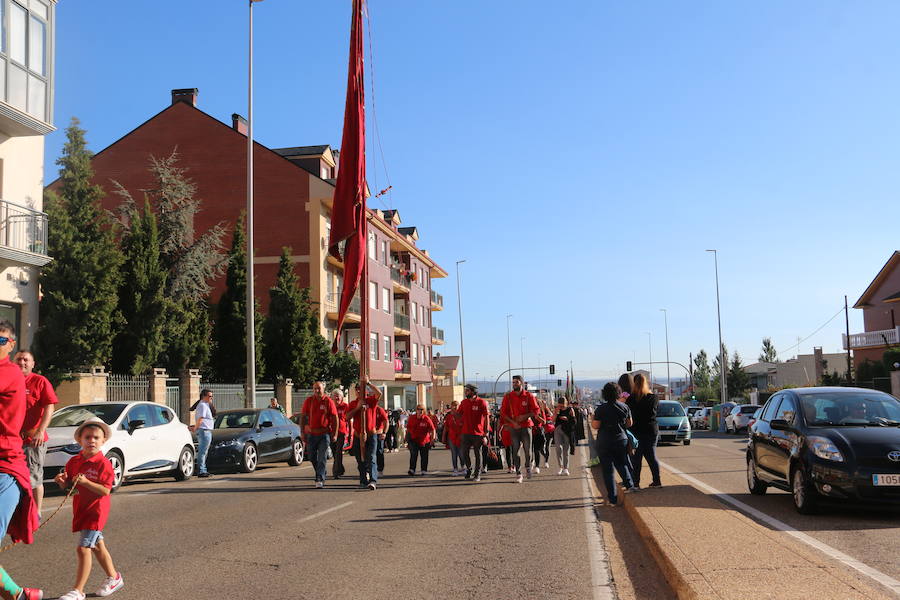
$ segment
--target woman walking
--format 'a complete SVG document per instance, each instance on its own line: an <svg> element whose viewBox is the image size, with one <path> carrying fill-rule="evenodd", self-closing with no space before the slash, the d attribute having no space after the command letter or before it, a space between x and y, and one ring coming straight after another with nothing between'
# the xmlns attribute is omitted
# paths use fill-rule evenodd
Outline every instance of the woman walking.
<svg viewBox="0 0 900 600"><path fill-rule="evenodd" d="M609 382L603 388L601 393L604 403L596 407L591 425L597 432L597 451L603 470L603 477L609 503L615 507L619 502L614 478L613 467L618 471L623 480L626 491L636 491L629 469L626 464L627 446L627 436L625 429L633 424L628 405L618 401L620 389L617 384Z"/></svg>
<svg viewBox="0 0 900 600"><path fill-rule="evenodd" d="M542 399L538 399L538 403L539 411L532 430L532 441L533 459L535 463L535 473L540 474L541 461L543 456L544 469L549 468L549 451L546 447L546 436L544 426L550 417L550 412L545 403Z"/></svg>
<svg viewBox="0 0 900 600"><path fill-rule="evenodd" d="M553 436L555 447L556 456L559 468L558 475L569 475L569 454L572 442L574 428L576 419L574 409L568 405L567 397L564 395L558 398L553 417L554 431Z"/></svg>
<svg viewBox="0 0 900 600"><path fill-rule="evenodd" d="M635 487L640 487L642 463L645 458L651 472L652 480L649 487L661 487L659 465L656 456L656 448L658 433L657 415L658 401L656 396L650 392L649 384L644 375L639 373L634 378L632 392L627 401L633 417L633 424L630 428L638 441L632 463Z"/></svg>
<svg viewBox="0 0 900 600"><path fill-rule="evenodd" d="M429 452L435 433L435 426L431 418L426 415L424 406L420 405L416 409L416 414L409 417L408 424L408 430L410 459L408 475L412 476L416 474L416 466L419 455L421 457L421 470L418 474L425 475L429 474L428 467Z"/></svg>

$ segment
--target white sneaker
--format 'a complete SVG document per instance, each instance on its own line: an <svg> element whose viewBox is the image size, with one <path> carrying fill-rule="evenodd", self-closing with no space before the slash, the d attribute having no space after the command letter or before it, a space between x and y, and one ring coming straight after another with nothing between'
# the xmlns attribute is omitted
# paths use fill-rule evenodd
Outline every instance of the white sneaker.
<svg viewBox="0 0 900 600"><path fill-rule="evenodd" d="M110 595L123 587L124 583L121 573L117 573L116 577L106 577L103 584L95 593L96 596L105 597Z"/></svg>
<svg viewBox="0 0 900 600"><path fill-rule="evenodd" d="M536 466L533 470L534 474L539 475L540 473L540 468Z"/></svg>
<svg viewBox="0 0 900 600"><path fill-rule="evenodd" d="M568 470L567 468L562 470L562 474L566 476L570 475L569 468Z"/></svg>
<svg viewBox="0 0 900 600"><path fill-rule="evenodd" d="M59 597L59 600L85 600L85 594L76 590L72 590Z"/></svg>
<svg viewBox="0 0 900 600"><path fill-rule="evenodd" d="M435 472L427 470L424 470L420 473L423 475L431 475Z"/></svg>
<svg viewBox="0 0 900 600"><path fill-rule="evenodd" d="M511 474L515 473L515 468L511 466L507 469L507 470L509 474Z"/></svg>
<svg viewBox="0 0 900 600"><path fill-rule="evenodd" d="M516 479L516 483L520 483L519 484L523 483L523 476L520 474L519 474Z"/></svg>
<svg viewBox="0 0 900 600"><path fill-rule="evenodd" d="M315 488L320 489L324 487L324 483L321 481L316 481L315 484Z"/></svg>
<svg viewBox="0 0 900 600"><path fill-rule="evenodd" d="M377 486L375 482L369 482L367 486L368 489L373 491L376 490Z"/></svg>
<svg viewBox="0 0 900 600"><path fill-rule="evenodd" d="M481 477L480 473L476 475L474 479L475 482L479 482L481 481Z"/></svg>
<svg viewBox="0 0 900 600"><path fill-rule="evenodd" d="M564 469L559 469L558 474L558 475L562 476L564 472Z"/></svg>
<svg viewBox="0 0 900 600"><path fill-rule="evenodd" d="M547 462L545 462L545 467L543 468L548 469L549 469L549 463Z"/></svg>
<svg viewBox="0 0 900 600"><path fill-rule="evenodd" d="M459 475L459 472L455 469L451 471L451 476L455 476L454 477Z"/></svg>

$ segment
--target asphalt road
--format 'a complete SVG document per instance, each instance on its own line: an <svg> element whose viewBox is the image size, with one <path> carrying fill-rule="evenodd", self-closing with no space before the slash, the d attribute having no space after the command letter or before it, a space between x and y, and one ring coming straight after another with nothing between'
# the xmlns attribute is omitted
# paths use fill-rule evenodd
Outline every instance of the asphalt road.
<svg viewBox="0 0 900 600"><path fill-rule="evenodd" d="M450 599L599 598L605 593L591 582L604 575L596 554L601 547L599 527L591 518L593 503L584 475L582 451L576 455L571 477L543 473L519 486L507 473L488 473L479 485L449 476L449 452L437 449L432 455L432 468L441 472L431 476L407 477L407 452L387 455L386 473L377 492L356 489L356 476L328 482L324 490L313 489L312 467L262 466L256 473L223 475L177 483L170 479L152 479L127 483L113 496L111 516L104 533L116 565L127 583L117 598L346 598L366 596L396 600L431 598ZM38 533L35 545L16 547L3 555L3 564L22 585L42 587L49 599L71 590L75 566L75 535L71 533L71 509L67 506ZM96 563L86 590L90 593L100 585L103 575ZM43 517L48 517L63 498L57 494L47 499Z"/></svg>
<svg viewBox="0 0 900 600"><path fill-rule="evenodd" d="M754 496L749 493L746 481L746 464L745 460L746 434L730 435L695 431L691 446L673 445L658 446L658 457L661 461L763 513L788 525L894 579L900 579L900 510L890 510L832 505L824 507L819 515L805 516L796 512L789 494L770 487L765 496Z"/></svg>

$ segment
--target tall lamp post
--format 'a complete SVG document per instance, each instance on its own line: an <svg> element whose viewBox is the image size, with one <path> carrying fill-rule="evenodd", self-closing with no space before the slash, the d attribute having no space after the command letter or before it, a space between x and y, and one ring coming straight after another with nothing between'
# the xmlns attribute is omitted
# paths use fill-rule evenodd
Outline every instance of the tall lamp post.
<svg viewBox="0 0 900 600"><path fill-rule="evenodd" d="M512 377L511 372L511 360L510 337L510 325L509 320L514 315L510 314L506 314L507 326L507 338L508 360L509 388L510 390L512 389L511 382Z"/></svg>
<svg viewBox="0 0 900 600"><path fill-rule="evenodd" d="M668 334L667 325L667 309L662 308L664 309L660 309L664 314L665 329L666 351L667 375L667 384L666 399L671 399L671 380L670 375L669 352Z"/></svg>
<svg viewBox="0 0 900 600"><path fill-rule="evenodd" d="M459 264L466 262L464 258L463 260L456 261L456 267L458 302L459 325L460 335L461 365L463 383L465 386L466 380L464 354L463 331L460 285L459 268Z"/></svg>
<svg viewBox="0 0 900 600"><path fill-rule="evenodd" d="M717 307L718 333L719 335L719 349L720 381L721 403L727 402L727 386L726 377L727 365L725 364L724 347L722 340L721 315L720 308L719 287L717 261L717 249L707 249L706 252L712 252L714 256L716 289Z"/></svg>
<svg viewBox="0 0 900 600"><path fill-rule="evenodd" d="M526 337L520 337L520 365L522 369L523 380L524 378L524 363L525 365L524 357L524 352Z"/></svg>
<svg viewBox="0 0 900 600"><path fill-rule="evenodd" d="M255 379L255 314L254 271L254 209L253 186L253 126L254 122L253 111L253 4L263 0L249 0L249 8L248 27L249 31L248 56L248 116L247 139L247 214L246 225L247 229L246 312L246 367L247 395L244 406L251 407L255 406L255 394L256 390Z"/></svg>
<svg viewBox="0 0 900 600"><path fill-rule="evenodd" d="M649 373L651 393L653 392L652 388L653 382L653 375L652 371L653 367L652 354L652 337L651 332L645 332L648 336L649 365Z"/></svg>

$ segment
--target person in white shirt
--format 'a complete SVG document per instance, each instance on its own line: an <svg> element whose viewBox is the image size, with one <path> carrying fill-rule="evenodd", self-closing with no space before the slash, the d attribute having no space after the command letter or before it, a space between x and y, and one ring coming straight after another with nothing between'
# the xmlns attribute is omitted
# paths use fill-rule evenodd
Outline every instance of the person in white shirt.
<svg viewBox="0 0 900 600"><path fill-rule="evenodd" d="M198 444L197 456L198 468L198 477L205 478L210 476L207 470L206 461L208 452L211 444L215 410L211 404L213 396L212 390L205 389L201 391L200 399L195 406L195 421L194 430L197 434Z"/></svg>

